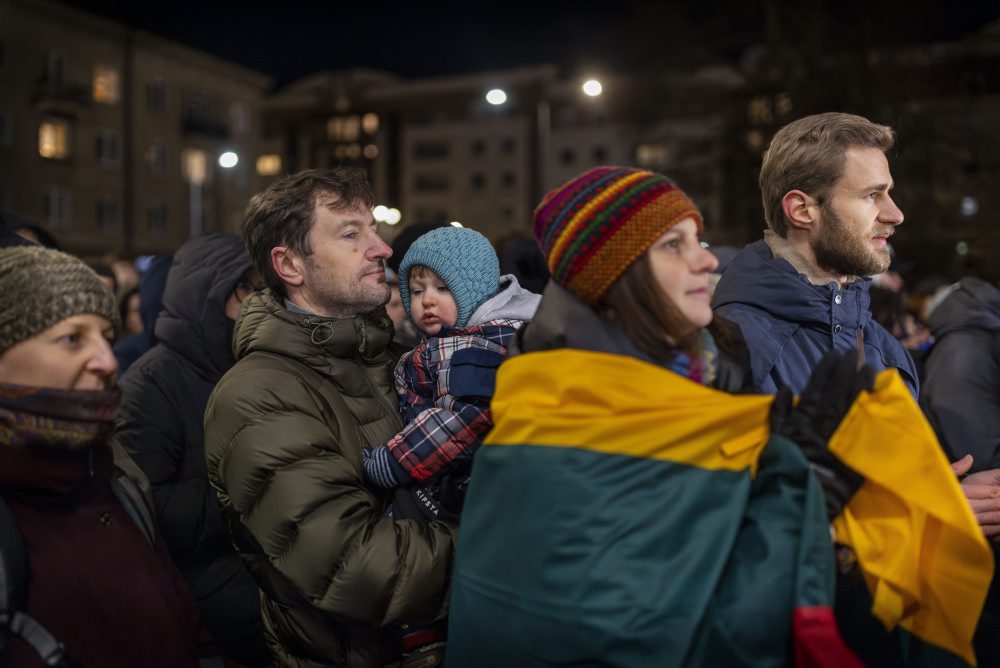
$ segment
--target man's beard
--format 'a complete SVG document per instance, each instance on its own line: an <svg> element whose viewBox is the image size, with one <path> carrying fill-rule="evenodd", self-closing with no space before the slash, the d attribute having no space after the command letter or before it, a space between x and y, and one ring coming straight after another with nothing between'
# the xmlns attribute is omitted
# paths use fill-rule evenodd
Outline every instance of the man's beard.
<svg viewBox="0 0 1000 668"><path fill-rule="evenodd" d="M876 248L870 244L870 238L860 238L856 232L838 216L829 204L824 204L821 209L822 213L822 224L819 235L812 246L817 264L820 268L838 275L870 276L884 272L888 269L891 259L888 247ZM877 225L873 233L892 234L892 227L887 225L885 230L880 230Z"/></svg>
<svg viewBox="0 0 1000 668"><path fill-rule="evenodd" d="M321 301L327 313L333 317L351 317L367 314L384 305L389 301L391 294L390 288L386 283L368 284L362 282L360 275L356 281L346 285L341 282L331 280L318 264L310 257L305 261L310 271L310 280L313 284L312 289ZM378 266L383 266L380 260Z"/></svg>

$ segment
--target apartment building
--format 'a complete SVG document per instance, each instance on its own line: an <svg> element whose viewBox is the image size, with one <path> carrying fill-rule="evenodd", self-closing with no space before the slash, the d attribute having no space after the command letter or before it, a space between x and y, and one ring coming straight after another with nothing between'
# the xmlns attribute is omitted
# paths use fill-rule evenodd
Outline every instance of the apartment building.
<svg viewBox="0 0 1000 668"><path fill-rule="evenodd" d="M261 151L260 105L272 81L265 76L172 41L45 0L0 0L0 210L40 223L50 229L67 249L82 254L97 254L112 250L141 253L173 251L193 233L236 230L245 204L260 184L254 164Z"/></svg>

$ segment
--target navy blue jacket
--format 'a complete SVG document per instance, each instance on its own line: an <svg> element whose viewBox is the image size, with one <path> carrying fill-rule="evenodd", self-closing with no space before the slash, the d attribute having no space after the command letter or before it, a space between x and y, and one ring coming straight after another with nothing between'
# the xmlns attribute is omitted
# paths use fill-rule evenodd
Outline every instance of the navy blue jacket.
<svg viewBox="0 0 1000 668"><path fill-rule="evenodd" d="M860 279L843 289L835 282L821 286L813 285L786 260L776 259L763 240L747 246L736 256L723 275L713 296L713 306L717 314L737 324L741 329L750 352L752 378L756 392L775 393L780 386L787 385L797 394L802 392L814 367L825 354L833 349L847 350L856 346L859 331L863 336L866 362L878 372L890 368L896 368L916 398L920 385L915 366L909 354L897 340L871 317L869 291L871 279Z"/></svg>

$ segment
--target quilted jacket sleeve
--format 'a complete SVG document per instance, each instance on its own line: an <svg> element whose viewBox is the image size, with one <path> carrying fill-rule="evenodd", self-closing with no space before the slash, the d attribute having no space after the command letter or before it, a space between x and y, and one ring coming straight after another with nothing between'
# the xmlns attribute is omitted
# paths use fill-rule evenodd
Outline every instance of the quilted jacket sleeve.
<svg viewBox="0 0 1000 668"><path fill-rule="evenodd" d="M376 626L428 620L440 614L445 603L453 553L454 527L438 521L428 524L382 517L387 498L364 482L361 449L391 434L399 421L395 415L381 427L354 421L358 409L336 401L293 371L278 364L258 372L237 364L218 384L206 410L206 454L210 478L224 505L229 503L261 547L272 565L317 608L351 623Z"/></svg>

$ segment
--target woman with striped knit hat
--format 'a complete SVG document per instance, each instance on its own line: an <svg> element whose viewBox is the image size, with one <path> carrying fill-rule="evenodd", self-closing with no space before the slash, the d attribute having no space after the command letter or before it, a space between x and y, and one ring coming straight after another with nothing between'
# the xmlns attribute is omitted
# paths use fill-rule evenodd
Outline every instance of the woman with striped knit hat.
<svg viewBox="0 0 1000 668"><path fill-rule="evenodd" d="M873 373L853 355L824 360L794 409L787 393L777 398L739 393L751 384L737 328L713 321L708 280L717 260L701 245L702 215L681 189L664 175L626 167L597 167L549 192L535 211L534 231L552 276L534 319L519 332L510 358L500 367L491 409L496 423L477 456L465 505L453 579L446 664L486 666L603 665L607 666L836 665L860 665L839 635L832 610L836 563L829 522L856 553L869 585L888 571L872 563L861 533L849 531L868 520L851 502L865 495L866 464L839 453L858 441L833 435L854 426L868 438L883 438L886 426L857 407L869 401L908 398L905 387L890 384L872 394ZM900 537L900 563L918 564L927 536ZM904 421L920 418L910 399L896 417Z"/></svg>

